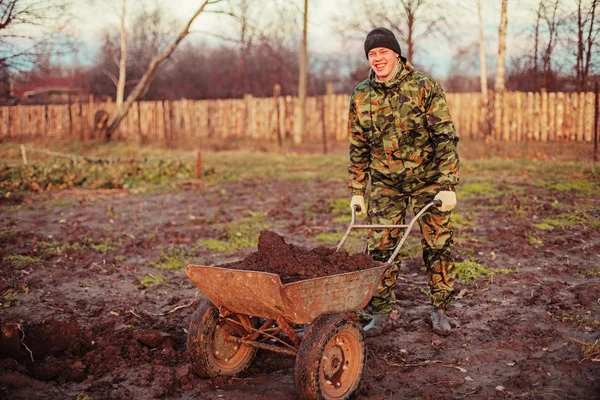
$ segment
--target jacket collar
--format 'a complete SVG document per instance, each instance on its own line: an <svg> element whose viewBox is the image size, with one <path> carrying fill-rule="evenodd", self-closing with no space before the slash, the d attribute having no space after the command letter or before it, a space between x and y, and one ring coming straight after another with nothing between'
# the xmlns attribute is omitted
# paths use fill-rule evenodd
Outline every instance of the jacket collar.
<svg viewBox="0 0 600 400"><path fill-rule="evenodd" d="M392 87L398 84L408 77L415 70L411 63L404 57L400 57L399 68L395 75L391 80L384 82L379 81L376 77L375 73L371 68L369 75L369 79L372 86L375 87L387 88Z"/></svg>

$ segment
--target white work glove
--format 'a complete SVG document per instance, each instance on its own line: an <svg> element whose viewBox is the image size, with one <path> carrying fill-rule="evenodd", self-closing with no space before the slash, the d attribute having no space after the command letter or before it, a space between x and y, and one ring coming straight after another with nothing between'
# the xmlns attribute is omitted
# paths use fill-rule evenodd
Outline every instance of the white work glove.
<svg viewBox="0 0 600 400"><path fill-rule="evenodd" d="M351 201L350 206L351 210L354 210L354 206L357 205L361 208L357 212L356 210L356 215L361 215L366 214L366 209L364 200L364 196L358 195L353 195Z"/></svg>
<svg viewBox="0 0 600 400"><path fill-rule="evenodd" d="M455 206L457 202L456 196L455 192L451 191L441 191L435 196L434 200L440 200L443 204L437 208L441 211L444 212L452 210Z"/></svg>

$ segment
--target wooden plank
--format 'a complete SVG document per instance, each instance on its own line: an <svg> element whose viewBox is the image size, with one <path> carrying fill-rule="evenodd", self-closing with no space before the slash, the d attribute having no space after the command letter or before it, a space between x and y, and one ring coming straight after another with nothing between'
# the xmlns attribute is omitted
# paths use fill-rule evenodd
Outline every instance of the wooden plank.
<svg viewBox="0 0 600 400"><path fill-rule="evenodd" d="M547 141L556 141L556 93L552 92L548 94L548 132Z"/></svg>
<svg viewBox="0 0 600 400"><path fill-rule="evenodd" d="M576 140L579 142L583 142L584 138L584 127L585 122L584 118L585 102L585 93L582 92L577 94L578 107L577 112L577 133Z"/></svg>
<svg viewBox="0 0 600 400"><path fill-rule="evenodd" d="M556 106L556 140L559 141L564 140L565 135L564 130L564 123L565 101L565 94L561 92L557 93Z"/></svg>
<svg viewBox="0 0 600 400"><path fill-rule="evenodd" d="M543 89L540 95L541 99L540 108L540 141L544 142L548 142L548 95L547 91Z"/></svg>

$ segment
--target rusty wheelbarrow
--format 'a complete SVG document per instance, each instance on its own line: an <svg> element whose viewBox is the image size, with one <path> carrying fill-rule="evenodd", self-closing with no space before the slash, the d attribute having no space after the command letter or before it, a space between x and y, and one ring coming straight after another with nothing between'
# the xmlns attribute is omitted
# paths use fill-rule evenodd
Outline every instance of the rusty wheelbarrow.
<svg viewBox="0 0 600 400"><path fill-rule="evenodd" d="M279 275L265 272L229 269L211 266L188 265L185 273L206 297L191 319L187 337L187 351L194 371L202 377L233 376L250 367L258 348L295 357L294 380L297 393L303 399L348 399L359 386L365 361L365 346L362 326L351 313L367 307L385 271L394 260L416 221L429 208L440 203L432 202L427 205L406 225L355 225L355 210L352 210L351 223L337 246L339 251L353 229L376 229L405 228L405 234L386 263L379 263L373 268L283 284Z"/></svg>

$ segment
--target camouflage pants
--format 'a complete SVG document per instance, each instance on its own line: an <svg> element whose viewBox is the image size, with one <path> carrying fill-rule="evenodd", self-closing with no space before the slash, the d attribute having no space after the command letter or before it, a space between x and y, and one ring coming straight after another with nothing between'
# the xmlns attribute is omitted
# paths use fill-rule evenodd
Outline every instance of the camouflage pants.
<svg viewBox="0 0 600 400"><path fill-rule="evenodd" d="M423 258L427 271L431 302L434 307L447 309L454 295L453 232L450 226L451 212L441 212L436 207L432 207L420 217L419 222L422 239ZM409 204L416 215L427 203L431 202L440 189L438 184L431 185L409 195L401 193L386 185L374 182L371 188L368 215L371 224L404 224L407 209ZM367 242L370 256L377 261L387 261L405 231L401 229L374 229L369 231ZM398 258L385 273L383 279L370 303L373 313L387 313L391 312L395 297L393 290L400 267Z"/></svg>

